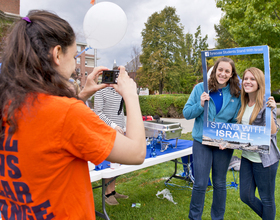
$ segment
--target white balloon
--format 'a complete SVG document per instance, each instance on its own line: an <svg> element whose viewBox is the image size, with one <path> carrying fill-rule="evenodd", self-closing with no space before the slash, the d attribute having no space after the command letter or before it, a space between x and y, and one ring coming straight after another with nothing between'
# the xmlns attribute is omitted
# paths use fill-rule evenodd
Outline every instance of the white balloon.
<svg viewBox="0 0 280 220"><path fill-rule="evenodd" d="M93 48L98 49L103 49L111 47L117 44L123 37L126 31L127 27L127 19L126 15L122 9L117 5L113 3L109 2L102 2L94 5L89 9L84 18L83 26L84 32L85 37L88 45Z"/></svg>

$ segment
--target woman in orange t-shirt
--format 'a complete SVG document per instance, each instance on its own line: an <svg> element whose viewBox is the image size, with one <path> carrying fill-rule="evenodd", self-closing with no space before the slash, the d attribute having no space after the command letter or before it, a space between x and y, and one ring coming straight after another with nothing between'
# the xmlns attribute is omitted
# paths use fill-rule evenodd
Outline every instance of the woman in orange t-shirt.
<svg viewBox="0 0 280 220"><path fill-rule="evenodd" d="M90 161L97 165L104 160L125 164L141 164L144 160L146 153L145 133L135 83L128 75L123 67L119 68L120 72L117 84L111 85L102 84L98 86L94 81L107 67L96 67L88 77L84 88L77 97L69 88L68 81L75 68L76 45L74 31L68 23L56 15L46 11L31 11L27 16L17 22L7 39L6 46L3 56L0 77L0 112L1 116L0 137L0 210L4 219L95 219L94 204L87 161ZM83 102L98 90L108 86L113 87L124 99L127 112L127 130L126 137L108 126L92 111Z"/></svg>

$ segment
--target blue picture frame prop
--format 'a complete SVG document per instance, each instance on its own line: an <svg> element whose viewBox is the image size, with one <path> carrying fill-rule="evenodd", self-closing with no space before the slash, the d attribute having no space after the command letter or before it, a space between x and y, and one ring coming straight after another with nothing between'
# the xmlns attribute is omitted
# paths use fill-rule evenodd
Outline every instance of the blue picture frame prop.
<svg viewBox="0 0 280 220"><path fill-rule="evenodd" d="M266 125L264 126L245 125L241 124L223 123L218 122L208 121L208 101L205 101L204 108L203 140L202 144L219 147L219 145L227 148L234 149L245 150L253 152L264 153L269 153L269 149L271 132L271 109L266 106ZM235 48L215 50L203 51L201 53L203 73L204 91L208 93L207 72L207 65L206 58L211 57L221 57L237 55L263 54L264 63L265 85L265 96L266 102L270 96L270 77L269 54L269 47L265 45L266 46L258 46Z"/></svg>

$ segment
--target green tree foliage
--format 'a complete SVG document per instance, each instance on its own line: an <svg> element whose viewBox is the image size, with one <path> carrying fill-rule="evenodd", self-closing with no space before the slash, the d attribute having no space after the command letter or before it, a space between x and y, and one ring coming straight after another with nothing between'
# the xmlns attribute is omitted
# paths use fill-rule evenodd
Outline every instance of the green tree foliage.
<svg viewBox="0 0 280 220"><path fill-rule="evenodd" d="M201 28L199 25L196 32L193 36L190 32L185 35L184 42L183 52L182 52L186 66L184 68L184 74L181 75L181 80L180 80L182 91L185 93L190 93L192 90L194 85L198 82L203 78L202 72L201 51L206 50L208 49L208 45L206 41L207 41L208 37L207 35L203 38L201 35Z"/></svg>
<svg viewBox="0 0 280 220"><path fill-rule="evenodd" d="M234 48L239 46L234 40L233 36L229 33L228 28L226 28L223 24L222 25L224 17L220 19L220 24L216 25L214 25L214 28L217 34L216 37L216 43L215 45L216 49ZM239 72L240 68L237 68L238 72L238 75L241 76L242 69L242 65L243 67L245 63L240 61L244 61L244 56L229 56L235 63L236 67L240 66L241 65L241 73L240 70ZM217 57L216 57L211 58L215 61L219 58ZM208 58L207 62L208 64L208 60L209 60ZM213 63L212 67L214 65Z"/></svg>
<svg viewBox="0 0 280 220"><path fill-rule="evenodd" d="M0 19L0 64L2 59L1 59L4 48L5 44L4 46L5 39L7 35L9 30L13 23L13 21L7 19L1 18Z"/></svg>
<svg viewBox="0 0 280 220"><path fill-rule="evenodd" d="M140 57L140 61L142 64L142 68L137 73L137 81L139 86L147 87L151 90L158 90L160 95L168 83L168 90L172 91L174 87L177 83L180 72L177 72L182 68L175 68L175 64L178 66L183 65L181 53L182 49L183 35L183 29L179 18L176 14L176 9L173 7L166 7L159 13L155 13L150 16L142 32L143 41L142 42L142 54Z"/></svg>
<svg viewBox="0 0 280 220"><path fill-rule="evenodd" d="M176 9L172 7L166 7L159 13L155 13L150 16L142 32L143 41L142 42L142 54L140 57L140 62L142 63L142 67L137 72L136 80L139 86L148 87L150 91L158 90L161 95L163 91L181 93L189 93L192 91L193 87L202 77L201 51L208 49L208 44L206 43L208 36L202 37L200 25L197 29L196 33L193 35L188 32L185 36L183 33L183 27L180 23L180 19L176 14Z"/></svg>
<svg viewBox="0 0 280 220"><path fill-rule="evenodd" d="M216 43L215 45L216 49L220 49L231 48L238 47L238 45L234 40L232 36L229 32L227 28L224 27L221 23L223 22L220 22L219 26L218 24L217 26L215 23L214 28L217 34Z"/></svg>
<svg viewBox="0 0 280 220"><path fill-rule="evenodd" d="M280 33L280 1L278 0L237 0L216 0L217 7L221 8L224 13L223 17L220 21L220 25L228 31L236 43L241 47L249 46L268 45L270 49L271 84L272 90L280 90L280 43L279 39ZM253 66L263 69L263 64L262 59L258 56L253 55L246 58L242 59L238 66L244 69Z"/></svg>
<svg viewBox="0 0 280 220"><path fill-rule="evenodd" d="M192 63L194 70L195 75L201 76L202 72L201 52L201 51L206 50L207 50L208 46L207 42L206 42L208 38L207 34L204 38L202 38L201 33L201 28L199 25L196 32L194 35L194 40L192 54Z"/></svg>
<svg viewBox="0 0 280 220"><path fill-rule="evenodd" d="M185 52L184 55L185 60L188 66L193 66L193 61L192 57L193 49L193 35L189 33L188 32L185 36L185 40L184 51Z"/></svg>

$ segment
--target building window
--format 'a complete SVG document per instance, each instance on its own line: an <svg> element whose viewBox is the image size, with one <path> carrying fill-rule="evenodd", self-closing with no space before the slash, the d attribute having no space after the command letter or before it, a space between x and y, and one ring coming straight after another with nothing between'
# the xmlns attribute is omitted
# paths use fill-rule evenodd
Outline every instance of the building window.
<svg viewBox="0 0 280 220"><path fill-rule="evenodd" d="M85 65L87 65L87 61L85 61Z"/></svg>
<svg viewBox="0 0 280 220"><path fill-rule="evenodd" d="M81 52L81 46L77 46L77 52Z"/></svg>
<svg viewBox="0 0 280 220"><path fill-rule="evenodd" d="M85 76L89 75L88 74L87 70L85 73Z"/></svg>
<svg viewBox="0 0 280 220"><path fill-rule="evenodd" d="M80 58L79 57L77 58L76 59L77 64L80 64Z"/></svg>

